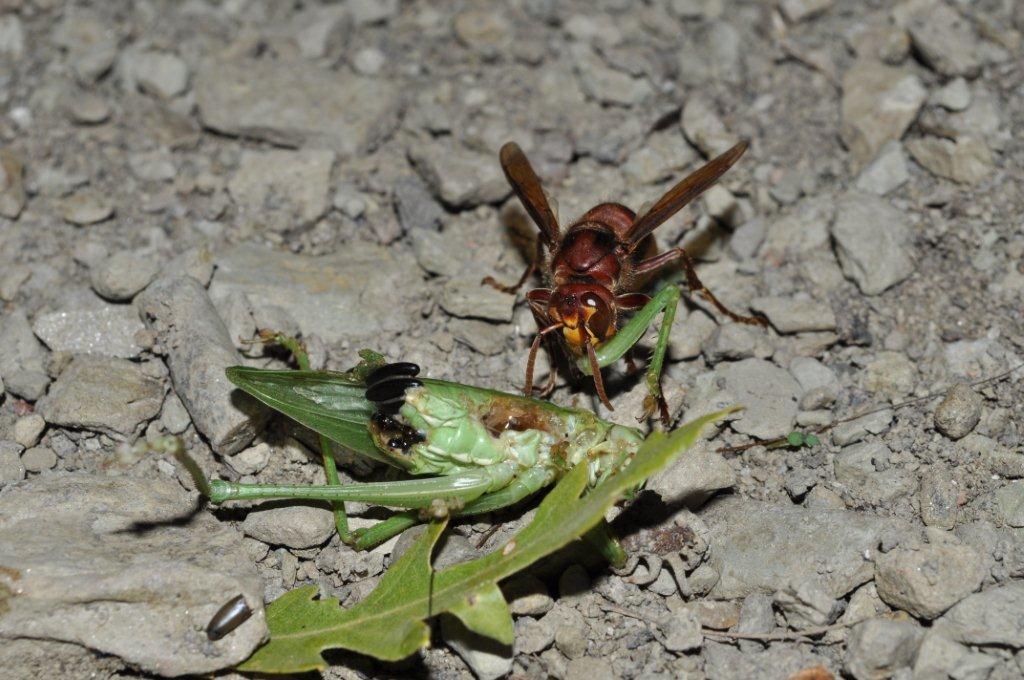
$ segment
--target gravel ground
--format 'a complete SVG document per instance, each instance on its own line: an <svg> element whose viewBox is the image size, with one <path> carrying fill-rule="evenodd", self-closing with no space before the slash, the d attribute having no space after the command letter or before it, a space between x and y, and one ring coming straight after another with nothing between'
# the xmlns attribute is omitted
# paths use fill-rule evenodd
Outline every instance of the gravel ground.
<svg viewBox="0 0 1024 680"><path fill-rule="evenodd" d="M665 383L673 416L684 420L730 402L747 408L712 440L662 475L616 523L634 559L616 574L581 553L565 554L506 584L517 623L515 648L481 648L452 625L437 625L434 646L400 665L337 654L323 677L708 678L1002 679L1024 677L1024 392L1018 372L979 386L1024 360L1024 57L1024 4L1013 0L946 1L728 0L433 2L116 1L0 0L0 639L4 677L127 678L214 672L244 660L265 632L262 611L220 643L207 642L201 628L231 592L255 605L309 582L349 604L373 589L397 544L358 554L337 542L328 511L309 506L201 510L176 465L125 445L159 434L178 434L207 469L223 478L294 483L323 481L308 435L232 395L222 369L234 363L283 367L281 355L245 341L267 327L304 336L316 367L347 367L363 346L421 364L429 375L509 390L521 386L534 323L522 299L478 285L485 274L512 282L522 270L532 235L497 163L500 144L516 139L537 166L565 221L606 199L639 208L709 157L745 137L752 147L719 186L656 232L660 247L688 246L704 280L730 307L766 314L768 331L728 323L697 301L677 315ZM641 409L642 385L621 369L609 378L615 420L630 424ZM816 446L716 451L835 423ZM491 521L456 526L441 559L466 559ZM561 383L552 399L603 411L589 386ZM490 519L505 522L490 547L521 523L520 510ZM345 469L357 478L373 473L357 461ZM375 513L355 506L357 527Z"/></svg>

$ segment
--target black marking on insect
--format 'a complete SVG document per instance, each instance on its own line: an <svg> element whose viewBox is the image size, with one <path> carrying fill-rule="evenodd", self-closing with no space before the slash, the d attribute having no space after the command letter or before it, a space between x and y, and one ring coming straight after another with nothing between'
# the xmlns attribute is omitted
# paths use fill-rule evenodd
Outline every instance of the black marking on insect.
<svg viewBox="0 0 1024 680"><path fill-rule="evenodd" d="M398 362L383 366L372 372L366 379L367 389L365 393L367 400L374 402L379 412L395 415L404 402L405 391L411 388L422 386L422 382L414 377L420 373L420 366L410 362Z"/></svg>
<svg viewBox="0 0 1024 680"><path fill-rule="evenodd" d="M207 637L212 641L219 640L236 629L251 617L253 612L247 603L243 595L239 595L226 602L212 617L206 628Z"/></svg>

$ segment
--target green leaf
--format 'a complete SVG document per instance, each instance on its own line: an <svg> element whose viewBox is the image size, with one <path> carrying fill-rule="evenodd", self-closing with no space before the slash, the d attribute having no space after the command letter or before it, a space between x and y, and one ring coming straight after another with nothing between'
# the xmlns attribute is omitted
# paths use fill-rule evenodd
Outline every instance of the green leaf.
<svg viewBox="0 0 1024 680"><path fill-rule="evenodd" d="M242 671L268 673L296 673L327 667L321 652L338 647L388 660L402 659L428 643L430 634L424 619L446 612L454 614L472 631L510 645L513 640L513 626L508 607L496 584L570 542L603 520L605 511L625 494L693 444L704 426L725 416L731 409L700 418L669 434L653 433L644 443L631 463L581 498L589 480L586 465L578 465L557 484L539 506L532 522L503 546L488 555L435 572L430 569L430 555L445 523L435 522L389 570L373 592L355 606L342 610L336 598L314 599L315 586L294 590L269 605L267 612L270 641L239 667Z"/></svg>

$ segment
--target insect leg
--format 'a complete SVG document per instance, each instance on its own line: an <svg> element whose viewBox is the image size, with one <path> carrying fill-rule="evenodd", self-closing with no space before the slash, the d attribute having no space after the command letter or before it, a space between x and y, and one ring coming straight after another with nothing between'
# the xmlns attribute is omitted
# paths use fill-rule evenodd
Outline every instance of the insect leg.
<svg viewBox="0 0 1024 680"><path fill-rule="evenodd" d="M526 498L539 490L554 481L555 475L553 471L547 468L535 467L526 470L517 476L505 487L484 495L466 504L457 514L462 515L482 514L513 505Z"/></svg>
<svg viewBox="0 0 1024 680"><path fill-rule="evenodd" d="M526 297L539 331L538 335L533 342L527 364L526 383L524 387L524 394L532 397L533 374L537 352L539 348L540 339L543 334L541 330L551 326L551 321L547 314L547 306L550 300L551 291L547 289L533 289L527 293ZM551 359L549 374L547 382L537 395L543 398L549 395L554 388L556 380L555 355L551 347L550 340L545 339L546 348Z"/></svg>
<svg viewBox="0 0 1024 680"><path fill-rule="evenodd" d="M270 341L280 345L292 353L300 370L309 372L310 366L307 350L304 343L295 338L276 332L272 337L267 333ZM318 439L325 472L326 484L330 486L340 486L341 482L337 469L337 465L333 455L331 442L326 436L318 433ZM342 542L348 542L351 538L348 526L347 514L343 502L339 501L331 504L335 520L336 529Z"/></svg>
<svg viewBox="0 0 1024 680"><path fill-rule="evenodd" d="M698 293L723 314L733 321L746 324L766 326L767 322L764 318L756 316L745 316L734 313L722 304L706 286L702 283L697 275L693 261L689 254L682 248L675 248L636 264L635 272L638 275L652 272L675 261L679 261L687 280L687 284L692 292Z"/></svg>
<svg viewBox="0 0 1024 680"><path fill-rule="evenodd" d="M395 514L380 522L366 529L358 529L352 532L353 540L350 545L357 550L368 550L377 546L409 528L423 522L418 511L406 511Z"/></svg>
<svg viewBox="0 0 1024 680"><path fill-rule="evenodd" d="M544 254L544 241L538 237L536 244L534 255L523 274L517 282L511 286L503 285L491 276L486 276L481 282L482 285L488 285L503 292L513 294L517 292L533 274L543 260Z"/></svg>

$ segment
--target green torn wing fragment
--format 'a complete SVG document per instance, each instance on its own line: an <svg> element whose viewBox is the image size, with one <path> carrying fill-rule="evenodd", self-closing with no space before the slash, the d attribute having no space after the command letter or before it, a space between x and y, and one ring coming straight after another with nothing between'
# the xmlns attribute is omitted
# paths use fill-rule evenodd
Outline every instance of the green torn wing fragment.
<svg viewBox="0 0 1024 680"><path fill-rule="evenodd" d="M236 386L271 408L288 416L303 425L354 452L384 463L389 463L375 445L368 431L367 424L375 409L374 405L364 398L365 384L348 373L316 371L272 370L235 366L226 370L227 377Z"/></svg>
<svg viewBox="0 0 1024 680"><path fill-rule="evenodd" d="M429 629L424 619L446 612L456 615L468 629L510 645L513 640L513 626L508 607L496 584L572 541L597 524L610 506L694 443L704 426L725 416L731 409L700 418L667 435L655 432L646 440L630 464L581 497L588 483L586 465L579 465L566 475L540 504L532 522L498 550L482 557L435 572L430 567L430 556L445 522L434 522L382 578L377 588L355 606L343 610L335 598L315 599L316 586L295 589L269 605L266 613L271 640L239 667L242 671L266 673L298 673L327 667L321 652L339 647L389 661L407 657L429 642Z"/></svg>

